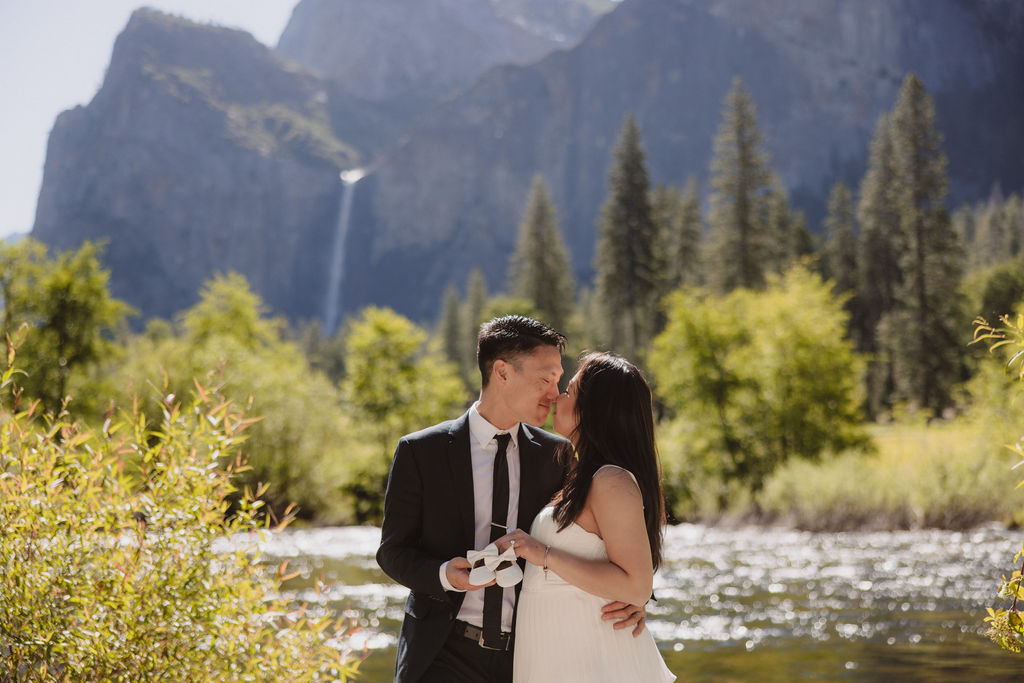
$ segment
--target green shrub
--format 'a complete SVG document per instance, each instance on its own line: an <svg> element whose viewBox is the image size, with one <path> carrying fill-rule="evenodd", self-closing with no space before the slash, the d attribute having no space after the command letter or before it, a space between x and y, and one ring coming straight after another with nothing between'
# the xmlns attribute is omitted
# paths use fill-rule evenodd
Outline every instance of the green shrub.
<svg viewBox="0 0 1024 683"><path fill-rule="evenodd" d="M345 494L353 499L357 523L379 523L383 513L383 500L394 448L403 435L456 416L469 398L456 365L447 361L437 344L429 344L426 332L408 319L387 308L367 307L350 323L345 342L346 374L341 386L357 435L361 435L364 449L349 459L348 466L353 474L344 486Z"/></svg>
<svg viewBox="0 0 1024 683"><path fill-rule="evenodd" d="M845 335L847 315L830 286L803 264L770 278L765 291L738 289L723 298L704 291L684 289L666 298L667 326L655 340L649 360L657 395L687 438L678 442L685 452L662 452L670 469L680 457L690 461L681 471L707 472L726 482L737 482L756 492L774 469L791 458L817 459L820 454L863 442L858 390L862 364ZM692 485L684 478L677 485L695 495ZM720 497L721 507L731 504L724 488Z"/></svg>
<svg viewBox="0 0 1024 683"><path fill-rule="evenodd" d="M357 434L337 388L325 375L312 369L297 344L280 339L281 321L268 317L266 307L239 274L214 277L204 285L199 302L181 315L175 328L164 324L151 325L149 331L128 341L124 361L116 361L111 371L113 385L151 393L145 381L161 371L171 391L182 396L191 390L195 377L203 384L215 383L223 395L247 407L248 413L261 417L248 432L248 469L239 480L254 487L265 481L271 484L262 497L274 515L295 502L299 518L331 524L357 522L355 499L344 491L348 482L358 477L360 463L369 448ZM132 394L122 390L114 394L116 404L129 405ZM147 410L151 420L160 418L152 406Z"/></svg>
<svg viewBox="0 0 1024 683"><path fill-rule="evenodd" d="M1015 482L1006 474L1014 458L1001 444L993 427L965 417L944 423L898 423L871 427L874 450L852 449L818 463L789 461L770 476L757 500L762 511L805 529L829 531L870 528L888 529L933 527L960 529L995 520L1010 523L1024 521L1024 500L1014 489Z"/></svg>
<svg viewBox="0 0 1024 683"><path fill-rule="evenodd" d="M1024 314L1018 302L1016 315L1005 315L1000 318L998 326L991 325L983 317L975 320L974 343L984 342L995 356L1005 358L1006 366L1019 381L1024 381ZM1020 569L1013 572L1009 577L1003 576L997 594L1007 600L1013 598L1009 610L987 608L988 616L984 621L989 624L986 634L1003 649L1019 653L1024 649L1024 620L1017 608L1018 600L1023 597L1024 562ZM1024 437L1014 442L1010 447L1019 458L1024 456ZM1014 564L1021 562L1024 555L1024 544L1014 558ZM1005 382L997 382L996 387L1005 386ZM1024 460L1019 460L1015 468L1024 464ZM1024 479L1017 486L1024 486Z"/></svg>
<svg viewBox="0 0 1024 683"><path fill-rule="evenodd" d="M278 598L282 572L263 570L256 555L243 549L221 555L214 544L229 535L261 533L259 491L235 491L230 477L244 469L239 450L252 419L215 391L196 386L195 397L187 403L168 393L160 404L161 421L149 427L138 402L125 414L109 417L100 429L88 432L63 415L40 414L38 402L20 404L11 351L0 384L0 681L110 681L175 680L184 681L347 680L358 664L344 646L345 624L283 604Z"/></svg>

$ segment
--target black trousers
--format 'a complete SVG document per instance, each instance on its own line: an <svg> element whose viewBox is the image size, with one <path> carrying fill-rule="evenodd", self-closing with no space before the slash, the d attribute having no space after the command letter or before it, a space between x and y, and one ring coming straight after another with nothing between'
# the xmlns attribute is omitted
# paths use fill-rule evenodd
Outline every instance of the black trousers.
<svg viewBox="0 0 1024 683"><path fill-rule="evenodd" d="M507 651L485 649L472 640L457 634L454 630L447 639L444 646L421 679L419 683L512 683L513 653L511 649Z"/></svg>

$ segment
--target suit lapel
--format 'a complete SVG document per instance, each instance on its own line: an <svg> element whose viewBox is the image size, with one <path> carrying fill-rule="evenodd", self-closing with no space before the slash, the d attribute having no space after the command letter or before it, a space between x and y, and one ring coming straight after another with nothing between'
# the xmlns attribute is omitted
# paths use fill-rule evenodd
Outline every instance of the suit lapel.
<svg viewBox="0 0 1024 683"><path fill-rule="evenodd" d="M452 496L459 513L459 532L462 538L461 547L473 548L475 544L475 519L474 492L468 412L454 422L449 432L447 448L447 459L453 482Z"/></svg>

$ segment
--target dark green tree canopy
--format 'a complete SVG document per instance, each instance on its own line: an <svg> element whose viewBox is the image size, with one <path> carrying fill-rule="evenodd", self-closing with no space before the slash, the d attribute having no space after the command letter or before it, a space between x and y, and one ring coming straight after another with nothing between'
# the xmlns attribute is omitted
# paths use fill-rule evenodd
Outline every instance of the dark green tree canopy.
<svg viewBox="0 0 1024 683"><path fill-rule="evenodd" d="M737 75L725 100L720 127L714 140L711 170L711 207L709 219L709 263L708 282L717 291L726 292L736 287L756 288L763 285L766 264L777 262L776 251L778 242L769 225L769 217L772 211L773 177L756 118L756 111L750 92Z"/></svg>
<svg viewBox="0 0 1024 683"><path fill-rule="evenodd" d="M828 204L828 212L825 220L826 242L823 264L825 275L833 281L835 291L839 294L854 293L857 287L857 247L853 199L849 188L840 181L831 188Z"/></svg>
<svg viewBox="0 0 1024 683"><path fill-rule="evenodd" d="M574 304L575 288L571 272L571 264L558 224L557 212L542 176L538 174L533 180L520 227L518 244L510 265L510 290L515 296L528 300L544 322L559 330L565 329Z"/></svg>
<svg viewBox="0 0 1024 683"><path fill-rule="evenodd" d="M599 235L595 259L596 287L607 327L607 344L632 359L636 359L651 337L658 290L658 266L655 253L658 243L657 229L653 218L648 194L649 182L640 132L632 115L627 115L620 130L609 172L609 195L602 208L598 224Z"/></svg>
<svg viewBox="0 0 1024 683"><path fill-rule="evenodd" d="M132 311L128 305L112 297L108 289L109 272L100 265L101 249L96 243L86 242L76 250L48 256L44 246L30 238L15 244L0 244L0 293L3 297L3 334L18 338L20 326L25 325L25 335L19 355L27 376L21 381L26 397L40 399L45 410L56 413L60 410L72 382L86 377L91 368L118 351L112 342L114 333ZM87 391L79 394L79 409L88 408L96 392Z"/></svg>

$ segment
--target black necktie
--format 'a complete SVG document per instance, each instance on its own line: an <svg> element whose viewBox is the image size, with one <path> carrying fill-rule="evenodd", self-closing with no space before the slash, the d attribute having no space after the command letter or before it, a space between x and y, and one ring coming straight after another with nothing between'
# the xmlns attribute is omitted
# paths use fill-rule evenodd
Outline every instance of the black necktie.
<svg viewBox="0 0 1024 683"><path fill-rule="evenodd" d="M493 468L492 509L492 521L490 531L490 541L492 542L506 533L508 507L509 503L509 476L506 449L512 435L507 433L495 435L498 446ZM504 589L496 584L485 589L483 616L483 638L484 646L505 649L500 640L503 595Z"/></svg>

